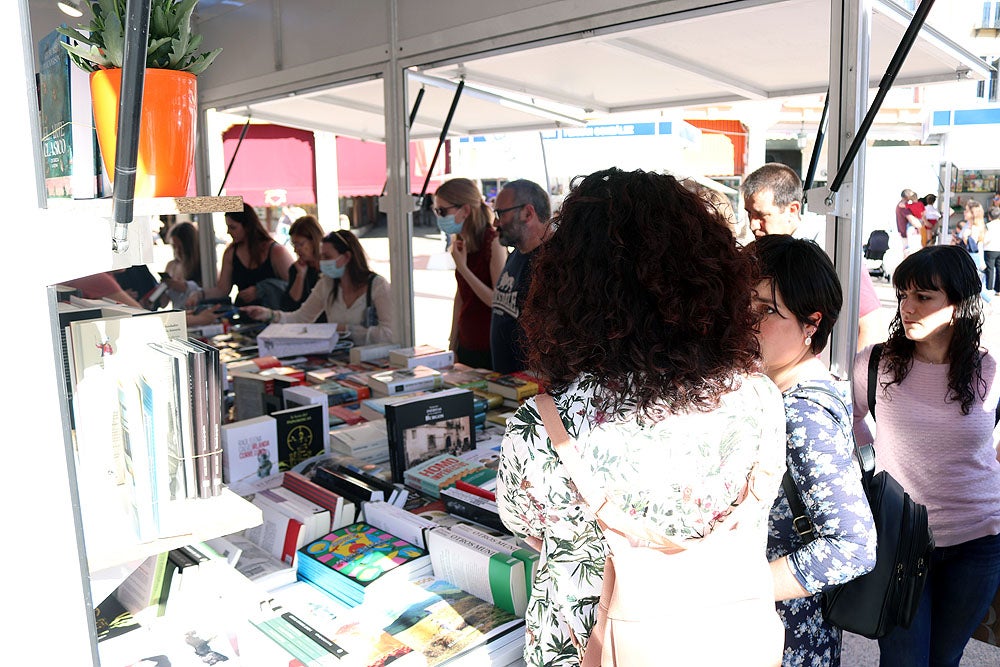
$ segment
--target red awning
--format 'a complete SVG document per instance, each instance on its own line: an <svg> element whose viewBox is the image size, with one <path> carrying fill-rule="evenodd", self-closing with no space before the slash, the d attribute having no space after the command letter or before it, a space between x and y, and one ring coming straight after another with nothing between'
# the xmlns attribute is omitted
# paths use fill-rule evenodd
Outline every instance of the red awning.
<svg viewBox="0 0 1000 667"><path fill-rule="evenodd" d="M225 193L229 195L242 195L246 203L258 207L268 205L265 201L265 192L271 190L285 190L287 205L316 204L315 140L312 132L278 125L264 124L250 124L234 161L225 185ZM243 125L233 125L223 133L223 143L225 163L228 167L236 148Z"/></svg>
<svg viewBox="0 0 1000 667"><path fill-rule="evenodd" d="M724 174L720 173L715 175L743 175L746 168L748 130L739 120L715 120L685 119L686 122L700 129L705 132L725 136L732 145L732 171Z"/></svg>
<svg viewBox="0 0 1000 667"><path fill-rule="evenodd" d="M386 179L386 149L385 144L338 136L336 142L339 192L341 196L381 195ZM419 194L423 186L432 152L428 155L424 141L410 141L410 193ZM441 184L442 180L432 178L428 186L427 192L431 193ZM440 173L443 163L440 155L435 169Z"/></svg>

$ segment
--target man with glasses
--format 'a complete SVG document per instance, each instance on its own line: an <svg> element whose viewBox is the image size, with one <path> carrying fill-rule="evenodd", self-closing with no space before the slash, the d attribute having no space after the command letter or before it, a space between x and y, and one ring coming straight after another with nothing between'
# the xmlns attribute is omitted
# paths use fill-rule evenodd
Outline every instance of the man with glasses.
<svg viewBox="0 0 1000 667"><path fill-rule="evenodd" d="M535 252L548 237L551 206L548 194L536 183L522 179L507 183L496 198L494 207L495 223L501 244L513 247L494 290L491 321L491 349L493 369L501 374L524 370L526 366L523 333L518 323L518 318L530 285L531 262Z"/></svg>

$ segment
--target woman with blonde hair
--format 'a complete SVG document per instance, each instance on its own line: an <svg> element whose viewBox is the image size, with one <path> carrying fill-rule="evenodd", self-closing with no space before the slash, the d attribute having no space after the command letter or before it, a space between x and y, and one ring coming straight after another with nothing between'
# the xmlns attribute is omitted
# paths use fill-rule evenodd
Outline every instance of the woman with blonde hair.
<svg viewBox="0 0 1000 667"><path fill-rule="evenodd" d="M455 178L443 183L434 194L434 211L439 229L450 237L450 251L455 263L455 276L457 285L449 347L455 351L457 361L473 367L492 368L490 345L490 323L494 288L506 262L506 252L499 242L497 232L492 223L494 215L474 182L466 178Z"/></svg>

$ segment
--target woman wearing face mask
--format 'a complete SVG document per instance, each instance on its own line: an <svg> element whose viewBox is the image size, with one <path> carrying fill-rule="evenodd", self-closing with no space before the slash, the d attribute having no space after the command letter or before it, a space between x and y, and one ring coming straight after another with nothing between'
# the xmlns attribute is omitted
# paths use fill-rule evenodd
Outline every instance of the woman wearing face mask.
<svg viewBox="0 0 1000 667"><path fill-rule="evenodd" d="M507 251L500 245L497 233L492 224L493 215L477 186L467 178L456 178L443 183L434 194L434 209L439 229L450 237L450 251L456 266L455 275L457 284L449 348L455 351L457 361L476 368L492 368L490 348L490 322L494 287L503 269Z"/></svg>
<svg viewBox="0 0 1000 667"><path fill-rule="evenodd" d="M253 319L268 322L297 323L314 323L321 313L325 313L327 322L336 323L341 332L349 333L355 346L392 341L394 317L389 281L369 269L366 256L356 236L346 229L329 233L322 241L319 266L322 276L304 303L296 311L288 312L257 306L248 306L242 310Z"/></svg>

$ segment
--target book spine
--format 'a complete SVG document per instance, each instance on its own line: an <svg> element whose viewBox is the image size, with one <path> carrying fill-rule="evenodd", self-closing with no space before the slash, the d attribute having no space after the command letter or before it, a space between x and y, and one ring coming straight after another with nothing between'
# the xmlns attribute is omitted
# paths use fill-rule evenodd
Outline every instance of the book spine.
<svg viewBox="0 0 1000 667"><path fill-rule="evenodd" d="M510 533L500 519L496 503L463 491L453 488L449 488L442 491L440 497L444 504L446 511L457 516L471 520L504 533Z"/></svg>

